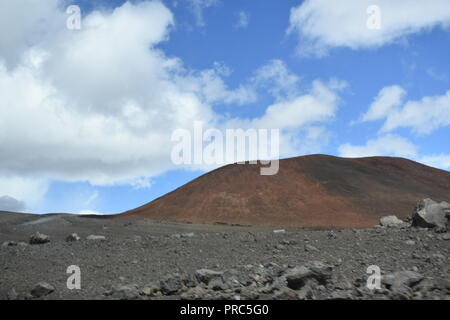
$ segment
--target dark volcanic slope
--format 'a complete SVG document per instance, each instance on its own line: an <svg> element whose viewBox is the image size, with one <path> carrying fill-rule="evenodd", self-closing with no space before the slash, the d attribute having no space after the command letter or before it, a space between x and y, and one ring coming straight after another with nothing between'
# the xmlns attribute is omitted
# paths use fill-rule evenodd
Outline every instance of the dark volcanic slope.
<svg viewBox="0 0 450 320"><path fill-rule="evenodd" d="M124 213L120 216L191 222L222 222L239 224L312 227L323 226L348 227L363 227L376 225L381 216L394 214L401 218L407 217L418 200L429 197L439 201L450 201L450 172L432 168L403 158L377 157L351 159L320 155L312 155L281 160L278 174L271 176L260 176L260 165L240 164L229 165L208 173L164 196L136 209Z"/></svg>

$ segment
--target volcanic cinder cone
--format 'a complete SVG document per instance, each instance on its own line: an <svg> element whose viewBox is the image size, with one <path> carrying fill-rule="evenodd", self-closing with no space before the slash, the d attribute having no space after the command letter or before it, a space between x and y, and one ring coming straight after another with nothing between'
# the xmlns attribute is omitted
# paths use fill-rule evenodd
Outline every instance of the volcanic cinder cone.
<svg viewBox="0 0 450 320"><path fill-rule="evenodd" d="M407 159L387 157L375 157L350 159L323 155L311 155L281 160L278 174L271 176L260 176L260 165L248 164L238 164L228 165L212 171L165 195L136 209L125 212L118 216L185 222L221 222L235 224L277 226L318 227L369 227L378 224L379 218L385 215L395 215L402 219L409 216L417 201L424 198L432 198L437 201L450 201L450 172L426 166Z"/></svg>

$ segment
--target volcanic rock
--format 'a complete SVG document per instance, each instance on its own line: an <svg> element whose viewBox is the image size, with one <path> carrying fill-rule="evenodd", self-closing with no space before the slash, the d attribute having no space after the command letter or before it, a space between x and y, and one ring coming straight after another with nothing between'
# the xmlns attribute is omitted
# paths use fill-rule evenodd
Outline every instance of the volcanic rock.
<svg viewBox="0 0 450 320"><path fill-rule="evenodd" d="M396 228L402 227L407 225L405 222L399 219L394 215L390 215L392 216L385 216L380 219L380 224L381 226L390 227L398 227Z"/></svg>
<svg viewBox="0 0 450 320"><path fill-rule="evenodd" d="M414 210L412 217L412 225L418 227L432 228L436 227L444 229L449 227L448 226L450 215L450 204L446 202L436 202L431 199L427 198L418 202Z"/></svg>
<svg viewBox="0 0 450 320"><path fill-rule="evenodd" d="M35 286L31 291L31 295L36 298L39 298L48 295L54 291L55 289L53 286L45 282L39 282L39 283L35 285Z"/></svg>
<svg viewBox="0 0 450 320"><path fill-rule="evenodd" d="M42 234L38 232L37 232L31 236L29 242L31 245L40 244L44 244L50 242L50 237L46 235Z"/></svg>

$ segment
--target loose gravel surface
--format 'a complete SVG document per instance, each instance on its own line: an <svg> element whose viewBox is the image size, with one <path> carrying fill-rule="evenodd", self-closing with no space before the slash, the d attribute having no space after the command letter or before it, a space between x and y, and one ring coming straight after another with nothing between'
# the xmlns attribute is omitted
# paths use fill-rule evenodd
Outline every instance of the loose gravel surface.
<svg viewBox="0 0 450 320"><path fill-rule="evenodd" d="M63 215L50 215L46 216L0 213L0 299L386 299L450 299L450 238L448 233L413 227L324 230L287 229L282 233L269 228L241 226L169 223L148 220L97 218ZM81 274L81 289L68 289L67 280L72 275L66 272L71 265L79 266ZM366 283L378 284L368 266L378 266L381 272L381 285L374 289L369 289ZM68 242L67 237L75 233L79 238L72 236ZM29 244L31 236L35 244Z"/></svg>

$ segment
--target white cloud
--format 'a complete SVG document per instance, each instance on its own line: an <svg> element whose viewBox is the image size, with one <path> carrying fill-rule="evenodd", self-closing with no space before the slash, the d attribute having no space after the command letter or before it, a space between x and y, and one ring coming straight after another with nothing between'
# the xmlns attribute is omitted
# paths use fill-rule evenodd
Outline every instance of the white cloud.
<svg viewBox="0 0 450 320"><path fill-rule="evenodd" d="M59 0L46 0L44 5L41 1L29 0L2 0L0 4L0 57L4 59L6 65L9 69L17 66L30 46L38 46L51 41L52 37L61 27L60 25L65 25L65 17L63 13L58 10Z"/></svg>
<svg viewBox="0 0 450 320"><path fill-rule="evenodd" d="M203 14L203 11L208 8L211 7L218 5L220 1L218 0L187 0L196 20L197 27L201 27L205 26L205 22Z"/></svg>
<svg viewBox="0 0 450 320"><path fill-rule="evenodd" d="M290 26L287 32L296 33L299 37L299 49L301 54L324 55L332 47L345 47L353 49L376 48L399 40L411 34L429 30L434 27L448 27L450 20L450 2L446 0L430 0L426 1L408 0L397 1L387 0L340 0L337 5L331 4L329 0L306 0L299 6L291 9L290 20ZM375 4L380 8L381 18L381 29L369 29L366 22L370 16L367 12L368 7Z"/></svg>
<svg viewBox="0 0 450 320"><path fill-rule="evenodd" d="M0 141L2 145L1 167L3 171L24 175L37 173L55 179L70 181L89 181L94 184L105 185L113 183L129 182L136 178L158 174L169 167L170 135L174 128L190 126L194 118L209 123L213 115L208 104L178 80L185 72L180 61L166 57L160 50L153 48L157 43L165 39L172 22L172 14L160 2L146 2L136 5L126 4L110 13L95 12L85 17L82 30L75 32L62 29L51 45L28 48L20 65L10 71L0 67L0 94L2 98L0 112Z"/></svg>
<svg viewBox="0 0 450 320"><path fill-rule="evenodd" d="M334 117L340 100L333 87L318 80L315 80L309 93L297 96L281 102L276 103L268 107L264 115L260 118L253 120L251 127L291 129L301 127L312 123L325 121Z"/></svg>
<svg viewBox="0 0 450 320"><path fill-rule="evenodd" d="M242 85L235 89L229 89L225 83L224 78L230 74L231 70L220 64L216 63L214 68L197 72L192 72L190 76L183 75L182 77L176 78L178 82L183 84L184 88L202 97L205 102L210 104L221 103L238 105L251 103L256 101L258 97L257 90L254 86L249 85Z"/></svg>
<svg viewBox="0 0 450 320"><path fill-rule="evenodd" d="M167 56L156 46L167 39L174 22L171 12L159 1L133 3L127 3L111 11L96 11L84 16L81 30L72 31L65 29L65 19L57 19L61 24L44 28L43 37L33 35L33 28L25 28L13 40L17 42L14 51L5 50L11 47L0 47L0 144L2 148L0 159L0 195L9 195L33 208L46 193L49 181L58 180L70 182L87 181L94 185L128 184L137 187L150 186L150 178L175 167L170 160L172 144L170 138L176 128L192 128L194 120L202 121L205 126L223 128L238 122L244 129L250 126L280 126L284 131L286 150L296 149L295 134L300 133L305 139L301 144L312 146L311 142L327 136L322 124L334 116L338 102L336 83L316 81L309 92L302 92L298 87L299 77L289 72L282 61L272 62L245 85L234 89L228 88L223 79L229 73L223 65L216 65L208 70L194 71L186 68L180 59ZM214 113L212 106L217 103L243 104L256 101L258 89L268 88L270 82L276 102L260 118L243 121ZM54 1L49 3L48 10L36 11L35 21L54 21L52 17L66 17ZM18 11L33 0L7 1L6 14ZM2 33L16 29L23 21L10 19L3 22Z"/></svg>
<svg viewBox="0 0 450 320"><path fill-rule="evenodd" d="M250 16L247 12L243 11L239 11L236 15L236 20L233 26L236 29L243 29L247 28L250 22Z"/></svg>
<svg viewBox="0 0 450 320"><path fill-rule="evenodd" d="M370 121L386 119L380 131L383 132L390 132L399 128L409 128L414 132L420 134L428 134L442 127L450 125L450 90L443 95L439 96L426 96L417 101L411 101L402 102L406 93L400 86L393 86L383 88L373 102L366 114L362 117L362 121Z"/></svg>
<svg viewBox="0 0 450 320"><path fill-rule="evenodd" d="M390 134L386 134L373 139L368 140L365 145L355 145L348 143L340 145L338 149L339 156L352 158L378 156L390 156L405 157L432 167L448 170L450 169L450 155L445 154L431 155L424 155L419 153L417 146L407 139L398 135Z"/></svg>
<svg viewBox="0 0 450 320"><path fill-rule="evenodd" d="M409 101L405 103L402 109L388 114L386 121L383 126L382 131L386 132L394 130L401 127L411 128L415 132L421 134L428 134L442 127L450 125L450 91L447 91L443 96L428 96L424 97L419 101Z"/></svg>
<svg viewBox="0 0 450 320"><path fill-rule="evenodd" d="M415 157L417 153L416 146L408 140L398 135L389 134L387 135L381 136L374 139L368 140L366 144L358 146L347 143L339 146L338 151L340 156L353 158L356 157L383 156Z"/></svg>
<svg viewBox="0 0 450 320"><path fill-rule="evenodd" d="M9 196L0 196L0 211L20 212L25 211L26 207L26 206L25 202L21 201Z"/></svg>
<svg viewBox="0 0 450 320"><path fill-rule="evenodd" d="M395 85L393 86L385 87L380 91L378 95L374 100L369 109L362 117L362 121L370 121L379 120L384 118L391 113L393 109L399 107L402 103L404 97L407 92L399 86Z"/></svg>
<svg viewBox="0 0 450 320"><path fill-rule="evenodd" d="M284 62L278 59L274 59L258 69L253 77L251 81L254 86L261 87L269 92L278 100L292 99L299 94L300 77L290 72Z"/></svg>
<svg viewBox="0 0 450 320"><path fill-rule="evenodd" d="M326 83L316 79L309 90L302 92L298 91L296 95L280 95L279 100L273 104L267 107L264 113L261 117L250 119L232 119L226 122L226 128L245 128L280 129L280 157L297 156L300 154L315 153L320 152L323 146L327 144L330 133L325 126L326 123L334 119L341 101L338 92L345 88L346 84L342 81L332 80ZM288 72L284 78L291 79L293 75ZM274 92L277 97L279 91Z"/></svg>

